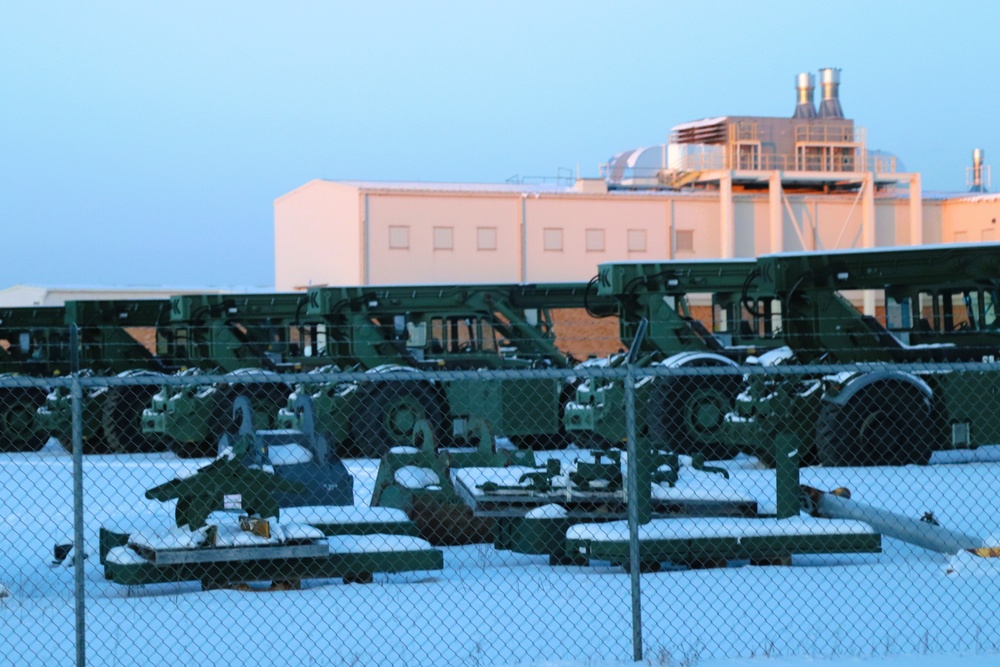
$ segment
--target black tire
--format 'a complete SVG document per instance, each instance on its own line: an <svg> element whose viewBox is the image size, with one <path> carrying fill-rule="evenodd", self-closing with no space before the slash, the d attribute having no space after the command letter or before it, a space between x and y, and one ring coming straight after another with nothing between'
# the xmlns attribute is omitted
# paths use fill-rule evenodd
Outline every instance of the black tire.
<svg viewBox="0 0 1000 667"><path fill-rule="evenodd" d="M913 464L928 464L938 432L930 400L914 385L897 379L864 386L843 405L824 401L816 426L816 448L819 461L822 465L833 467L890 466Z"/></svg>
<svg viewBox="0 0 1000 667"><path fill-rule="evenodd" d="M100 398L93 398L94 389L90 389L83 399L84 424L91 423L101 424L102 417L99 413L102 404ZM102 429L98 426L97 433L88 437L84 437L82 443L83 455L106 454L110 451L104 438ZM60 430L49 434L51 437L55 438L62 448L68 453L72 455L73 451L72 430ZM88 431L85 425L84 434Z"/></svg>
<svg viewBox="0 0 1000 667"><path fill-rule="evenodd" d="M35 452L40 450L48 440L48 434L35 430L34 414L37 409L45 403L46 390L33 387L15 387L0 391L0 452Z"/></svg>
<svg viewBox="0 0 1000 667"><path fill-rule="evenodd" d="M141 427L141 412L150 405L152 397L160 390L157 385L124 385L108 387L103 402L101 421L104 434L104 441L107 451L120 454L145 453L164 451L166 447L162 439L156 436L144 434Z"/></svg>
<svg viewBox="0 0 1000 667"><path fill-rule="evenodd" d="M366 458L379 458L392 447L411 444L414 424L421 419L428 420L432 432L437 438L441 434L444 416L435 391L430 385L422 382L404 380L400 381L366 382L359 386L355 402L357 407L352 424L352 446L348 452Z"/></svg>
<svg viewBox="0 0 1000 667"><path fill-rule="evenodd" d="M733 410L742 382L741 376L733 374L657 378L647 404L647 427L652 442L677 454L691 455L701 454L710 460L728 460L740 454L739 447L722 442L722 425L725 415Z"/></svg>

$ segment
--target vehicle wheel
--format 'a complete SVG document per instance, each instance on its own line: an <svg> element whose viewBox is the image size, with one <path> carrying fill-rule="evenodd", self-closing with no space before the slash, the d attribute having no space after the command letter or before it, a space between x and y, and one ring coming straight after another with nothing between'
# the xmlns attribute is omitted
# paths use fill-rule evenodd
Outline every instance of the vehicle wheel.
<svg viewBox="0 0 1000 667"><path fill-rule="evenodd" d="M366 382L359 386L356 403L358 407L352 427L353 453L365 458L379 458L392 447L411 444L414 424L421 419L427 419L435 436L441 433L444 417L433 388L424 382L403 381Z"/></svg>
<svg viewBox="0 0 1000 667"><path fill-rule="evenodd" d="M108 454L109 450L100 426L102 417L99 411L102 404L100 399L93 397L93 389L91 389L82 397L84 431L86 435L89 431L86 425L90 424L96 428L96 433L83 438L82 444L83 450L83 455L102 454ZM66 452L72 455L73 451L72 433L71 429L64 430L60 430L47 434L55 439Z"/></svg>
<svg viewBox="0 0 1000 667"><path fill-rule="evenodd" d="M742 382L740 375L706 375L657 378L647 404L647 424L652 441L674 453L688 455L701 454L710 460L725 460L733 458L739 454L739 448L721 441L724 416L733 410Z"/></svg>
<svg viewBox="0 0 1000 667"><path fill-rule="evenodd" d="M146 453L166 450L165 444L160 438L143 434L141 427L141 415L143 410L150 405L152 397L160 388L155 385L123 385L108 387L104 398L101 419L107 450L114 453Z"/></svg>
<svg viewBox="0 0 1000 667"><path fill-rule="evenodd" d="M823 465L832 467L925 464L929 461L935 436L935 422L930 401L917 387L902 381L887 381L863 387L844 405L825 401L818 418L816 430L816 443L818 459Z"/></svg>
<svg viewBox="0 0 1000 667"><path fill-rule="evenodd" d="M28 387L18 387L1 390L0 395L0 452L32 452L40 450L47 441L49 435L35 430L34 412L45 402L46 391L40 388Z"/></svg>

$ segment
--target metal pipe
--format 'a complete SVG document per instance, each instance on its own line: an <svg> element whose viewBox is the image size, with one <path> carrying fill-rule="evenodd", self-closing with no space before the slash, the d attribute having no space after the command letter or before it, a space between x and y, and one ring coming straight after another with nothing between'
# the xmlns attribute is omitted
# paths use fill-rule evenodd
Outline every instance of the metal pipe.
<svg viewBox="0 0 1000 667"><path fill-rule="evenodd" d="M866 523L883 535L943 554L954 554L961 550L979 549L985 546L981 538L943 527L932 520L911 518L888 510L874 507L851 499L847 490L836 492L824 492L808 487L802 488L812 503L812 515L825 518L855 520Z"/></svg>
<svg viewBox="0 0 1000 667"><path fill-rule="evenodd" d="M984 153L982 149L978 148L973 150L972 190L974 192L983 192L983 169Z"/></svg>
<svg viewBox="0 0 1000 667"><path fill-rule="evenodd" d="M85 584L84 560L85 554L84 533L83 472L82 468L83 456L82 431L83 426L82 409L82 388L78 371L72 374L71 393L71 412L72 438L74 537L73 542L76 663L78 667L86 667ZM71 323L69 333L71 354L74 370L78 370L78 356L73 356L79 345L79 334L77 324Z"/></svg>
<svg viewBox="0 0 1000 667"><path fill-rule="evenodd" d="M637 439L635 401L635 364L640 346L648 328L648 322L644 317L639 323L636 334L625 360L626 372L624 388L626 431L626 444L628 459L626 487L627 501L627 517L629 533L629 555L632 615L633 659L637 663L643 660L642 645L642 622L641 609L639 524L650 521L651 493L651 479L649 473L649 461L648 442L639 443Z"/></svg>

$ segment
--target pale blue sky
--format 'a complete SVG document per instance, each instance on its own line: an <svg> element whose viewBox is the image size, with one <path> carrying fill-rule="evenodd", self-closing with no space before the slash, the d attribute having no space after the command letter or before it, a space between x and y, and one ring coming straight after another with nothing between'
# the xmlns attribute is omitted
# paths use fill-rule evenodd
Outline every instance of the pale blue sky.
<svg viewBox="0 0 1000 667"><path fill-rule="evenodd" d="M501 182L514 174L553 175L562 166L596 177L599 165L619 150L663 142L672 124L723 114L787 116L794 110L794 74L827 66L842 68L841 100L846 115L868 130L869 146L896 153L909 170L922 172L925 190L963 190L972 148L985 148L987 163L1000 164L996 39L1000 2L848 2L577 2L172 2L3 2L0 13L0 288L18 283L61 285L270 286L273 282L273 199L313 178Z"/></svg>

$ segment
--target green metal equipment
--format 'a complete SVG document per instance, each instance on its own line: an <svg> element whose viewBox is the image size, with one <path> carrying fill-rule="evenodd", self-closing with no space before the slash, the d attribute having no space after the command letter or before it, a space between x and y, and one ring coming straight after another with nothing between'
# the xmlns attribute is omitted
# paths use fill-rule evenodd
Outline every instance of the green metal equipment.
<svg viewBox="0 0 1000 667"><path fill-rule="evenodd" d="M751 260L636 262L601 263L596 281L598 296L614 301L619 315L621 342L631 351L636 345L636 366L691 367L735 367L749 357L781 345L779 314L770 295L754 290L751 303L746 282L756 263ZM737 375L709 377L690 376L642 381L636 388L637 423L640 436L654 438L678 454L704 454L711 458L729 458L737 452L719 438L723 418L731 410L741 382ZM579 444L597 447L619 446L625 437L624 388L621 382L587 377L579 382L572 401L565 406L565 426ZM624 354L585 363L581 366L602 365L614 367L624 362ZM641 321L649 323L646 335L637 344L636 333ZM710 331L701 320L713 322Z"/></svg>
<svg viewBox="0 0 1000 667"><path fill-rule="evenodd" d="M337 511L353 503L353 481L340 460L328 453L323 436L312 431L262 431L253 429L250 398L241 395L234 403L234 422L240 422L239 434L224 434L219 444L220 456L191 475L169 481L146 491L147 499L176 502L174 528L157 530L150 522L117 520L101 527L100 552L106 578L122 585L136 585L193 580L201 582L203 589L240 586L253 581L271 581L274 587L299 588L302 578L344 578L345 583L371 581L373 573L441 569L443 554L414 536L412 525L377 510ZM312 424L310 404L303 398L299 404L306 425ZM226 498L237 498L241 510L226 509Z"/></svg>
<svg viewBox="0 0 1000 667"><path fill-rule="evenodd" d="M354 360L351 365L337 367L372 373L372 382L302 383L294 393L312 396L320 429L332 435L346 453L378 458L392 446L410 444L415 423L426 419L437 440L464 441L472 419L486 419L493 430L523 448L558 448L569 442L561 423L562 405L567 397L560 378L489 378L449 379L433 383L397 377L408 370L447 370L571 368L573 361L556 346L551 315L553 308L607 310L612 302L592 292L586 284L558 284L321 288L309 289L306 316L327 321L321 332L329 358ZM279 425L295 427L295 417L287 408L279 414ZM374 378L389 371L397 376L387 381Z"/></svg>
<svg viewBox="0 0 1000 667"><path fill-rule="evenodd" d="M160 355L174 362L182 373L190 375L206 372L225 374L228 381L221 384L164 384L151 396L137 421L145 435L164 439L177 455L187 457L212 455L219 437L229 425L229 417L235 397L246 394L252 401L255 427L266 428L274 427L274 416L287 399L289 388L277 378L277 373L303 371L340 360L326 356L319 330L324 324L306 317L307 296L302 293L271 293L267 294L182 295L171 298L169 323L160 330L159 341Z"/></svg>
<svg viewBox="0 0 1000 667"><path fill-rule="evenodd" d="M48 375L75 373L104 376L116 374L123 377L139 374L155 375L167 370L159 357L130 332L143 328L152 333L157 325L165 320L169 305L167 300L114 300L70 301L58 309L63 315L58 324L46 320L49 335L40 338L34 354L36 367L45 368ZM83 396L83 440L85 453L147 451L161 448L160 444L142 437L134 420L128 419L137 407L149 399L150 388L137 385L119 385L86 390ZM65 449L71 449L71 402L68 388L60 387L48 392L34 414L34 423L38 433L56 438Z"/></svg>
<svg viewBox="0 0 1000 667"><path fill-rule="evenodd" d="M440 447L428 421L422 419L414 425L413 446L392 448L382 456L370 503L371 507L388 507L400 509L414 522L422 537L435 545L462 544L493 541L493 518L475 516L456 494L451 478L452 471L464 468L503 468L511 466L534 466L535 460L533 451L499 448L486 420L475 419L470 421L463 447Z"/></svg>
<svg viewBox="0 0 1000 667"><path fill-rule="evenodd" d="M878 552L881 548L880 533L862 521L821 519L799 516L803 493L799 486L797 453L792 439L782 437L773 442L776 458L782 461L775 473L774 510L761 511L757 498L730 484L727 470L705 465L702 456L680 456L650 448L648 439L637 438L633 456L637 475L636 491L627 493L620 451L593 451L593 462L578 458L568 464L553 458L540 467L464 468L453 472L456 492L478 520L494 520L494 547L522 553L548 555L550 564L587 564L595 560L631 568L629 529L626 517L632 503L639 526L637 566L644 571L657 571L664 563L694 567L721 566L734 559L755 564L789 564L793 554Z"/></svg>
<svg viewBox="0 0 1000 667"><path fill-rule="evenodd" d="M781 304L784 341L791 351L783 363L818 364L864 363L867 367L831 376L779 376L752 372L734 414L723 423L727 442L774 463L762 446L778 432L789 432L802 444L804 461L833 466L926 464L934 450L974 447L1000 441L1000 398L988 388L995 384L995 374L984 370L941 373L941 369L897 368L894 364L994 362L1000 352L1000 324L997 317L1000 244L969 245L782 254L760 257L748 285L776 295ZM860 313L848 296L867 289L884 307L882 319Z"/></svg>

